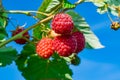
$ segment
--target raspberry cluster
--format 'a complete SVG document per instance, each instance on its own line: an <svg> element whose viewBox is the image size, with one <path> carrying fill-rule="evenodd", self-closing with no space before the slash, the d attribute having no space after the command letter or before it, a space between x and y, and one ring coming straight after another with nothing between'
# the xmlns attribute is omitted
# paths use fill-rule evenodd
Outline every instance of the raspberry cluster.
<svg viewBox="0 0 120 80"><path fill-rule="evenodd" d="M37 43L36 48L36 53L41 57L46 59L51 57L54 52L56 52L61 56L67 57L71 55L73 53L78 53L84 49L85 45L85 39L83 33L79 32L81 31L73 32L74 26L74 24L71 16L65 13L60 13L56 15L55 15L51 23L51 30L52 28L51 32L53 36L54 34L54 38L52 39L48 37L44 38L43 38ZM30 37L28 33L29 32L25 32L22 36L24 37L20 38L19 38L15 40L14 41L19 44L25 44ZM24 30L24 27L17 27L16 30L12 31L12 36L16 36L14 35L18 34Z"/></svg>
<svg viewBox="0 0 120 80"><path fill-rule="evenodd" d="M74 24L72 19L71 16L67 15L69 14L62 13L58 13L60 14L55 15L51 23L51 27L53 31L57 34L60 34L56 36L53 39L49 38L44 38L39 41L36 47L36 51L39 56L43 58L50 58L54 52L54 51L58 53L61 56L67 57L71 55L73 53L77 53L83 50L85 46L85 39L83 33L79 32L81 31L73 32Z"/></svg>

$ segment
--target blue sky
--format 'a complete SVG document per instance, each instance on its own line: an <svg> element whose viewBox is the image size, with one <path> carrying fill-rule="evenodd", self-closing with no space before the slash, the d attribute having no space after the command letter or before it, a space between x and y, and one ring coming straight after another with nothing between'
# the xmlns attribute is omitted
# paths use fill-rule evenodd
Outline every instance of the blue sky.
<svg viewBox="0 0 120 80"><path fill-rule="evenodd" d="M97 8L92 4L90 3L86 3L79 5L75 10L82 16L85 18L88 23L95 34L97 35L101 42L105 47L106 48L93 50L88 49L84 49L79 55L79 56L81 59L81 64L78 66L71 66L72 69L74 74L73 76L73 80L120 80L120 49L119 51L120 47L120 30L116 31L110 29L110 21L107 16L106 14L102 15L98 14L96 11ZM7 0L3 0L3 4L6 9L9 10L37 10L37 9L41 3L42 0ZM22 74L18 71L16 65L15 67L15 63L3 68L0 68L0 80L26 80L20 75ZM28 23L26 27L30 26L31 25L36 21L31 19L33 18L23 15L17 14L11 14L8 16L17 19L20 25L23 25L24 23ZM17 45L13 42L12 42L8 45L18 46L18 47L18 50L22 49L20 48L19 47L22 47L19 45ZM13 30L14 27L10 24L9 23L7 30ZM72 2L78 0L68 0ZM113 19L116 19L114 18L116 17L112 16ZM12 22L16 23L15 21Z"/></svg>

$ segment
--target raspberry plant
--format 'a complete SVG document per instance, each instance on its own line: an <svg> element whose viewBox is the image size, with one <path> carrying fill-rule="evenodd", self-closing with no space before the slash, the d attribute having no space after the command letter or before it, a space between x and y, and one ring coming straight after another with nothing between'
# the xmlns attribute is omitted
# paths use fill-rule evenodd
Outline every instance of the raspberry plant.
<svg viewBox="0 0 120 80"><path fill-rule="evenodd" d="M120 23L112 20L110 16L110 14L114 15L115 16L120 17L120 1L116 0L78 0L78 1L74 3L70 3L69 0L44 0L38 9L38 11L32 11L10 10L6 10L2 4L2 1L0 0L0 67L4 67L11 64L14 61L19 70L23 73L22 74L26 80L72 80L72 70L68 67L71 65L79 65L80 63L80 56L78 56L78 53L81 53L82 50L86 48L93 49L97 49L105 47L100 43L100 42L96 35L92 32L89 26L83 17L78 14L74 9L81 4L86 2L90 2L94 4L94 5L98 7L97 12L101 14L107 13L109 20L110 18L111 24L111 29L118 30L120 27ZM7 25L10 21L8 14L23 14L29 16L34 18L32 19L37 19L38 21L32 25L28 27L17 32L18 28L14 31L13 32L13 36L9 36L7 30L6 32ZM17 51L16 49L11 46L6 45L13 41L16 41L16 44L23 44L23 47L21 51ZM33 34L28 34L28 30L29 31L32 30ZM56 15L59 15L57 18L56 19ZM35 12L35 15L31 14ZM82 33L80 34L74 34L76 33Z"/></svg>

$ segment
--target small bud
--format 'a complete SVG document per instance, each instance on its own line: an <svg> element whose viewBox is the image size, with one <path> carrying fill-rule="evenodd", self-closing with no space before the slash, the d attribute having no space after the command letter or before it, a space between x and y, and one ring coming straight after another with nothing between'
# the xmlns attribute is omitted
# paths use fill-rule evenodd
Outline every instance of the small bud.
<svg viewBox="0 0 120 80"><path fill-rule="evenodd" d="M120 27L120 23L118 22L112 22L111 27L113 30L118 30Z"/></svg>

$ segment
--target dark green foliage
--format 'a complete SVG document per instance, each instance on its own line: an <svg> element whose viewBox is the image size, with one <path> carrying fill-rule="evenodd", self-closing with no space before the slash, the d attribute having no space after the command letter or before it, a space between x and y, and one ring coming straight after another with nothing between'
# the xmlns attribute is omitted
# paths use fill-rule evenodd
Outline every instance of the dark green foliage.
<svg viewBox="0 0 120 80"><path fill-rule="evenodd" d="M12 62L13 61L17 58L17 52L14 48L10 47L4 47L0 48L0 67L7 66L5 65L10 65Z"/></svg>
<svg viewBox="0 0 120 80"><path fill-rule="evenodd" d="M16 63L18 67L18 68L22 73L23 76L28 80L42 80L47 79L47 80L51 79L66 80L71 80L72 71L71 70L66 62L63 58L61 58L57 55L56 55L51 59L49 60L43 59L36 55L35 50L35 46L30 44L26 44L21 52L21 55L20 53L18 60L17 58Z"/></svg>

